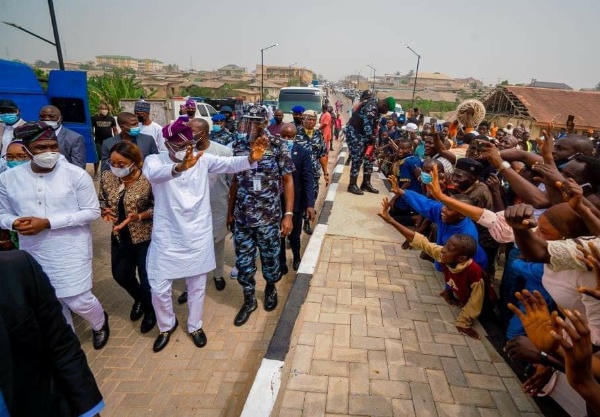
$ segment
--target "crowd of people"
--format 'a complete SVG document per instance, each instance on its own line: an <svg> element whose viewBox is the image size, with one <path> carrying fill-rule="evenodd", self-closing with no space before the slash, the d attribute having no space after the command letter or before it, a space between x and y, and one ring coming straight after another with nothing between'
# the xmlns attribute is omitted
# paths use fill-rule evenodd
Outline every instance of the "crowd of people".
<svg viewBox="0 0 600 417"><path fill-rule="evenodd" d="M419 250L421 259L429 259L444 276L445 285L439 294L448 304L461 307L455 324L458 332L474 339L482 337L474 327L477 320L501 329L505 338L505 352L516 368L523 370L523 390L531 396L551 395L571 416L600 415L600 357L595 354L600 348L600 203L600 160L596 152L600 136L598 132L586 131L581 135L567 129L554 133L551 126L534 139L526 127L507 124L503 128L482 120L471 124L425 122L416 108L403 115L391 113L392 101L374 98L367 90L355 105L345 132L350 152L351 166L348 192L359 195L366 191L376 193L369 181L375 163L391 183L392 198L384 197L378 215L406 239L401 248ZM363 169L363 184L358 188L357 179L361 165Z"/></svg>
<svg viewBox="0 0 600 417"><path fill-rule="evenodd" d="M301 231L311 235L319 190L329 185L328 156L336 139L345 139L349 149L349 194L380 193L370 180L375 167L389 177L393 197L384 197L378 214L404 237L403 249L416 249L443 274L445 285L439 295L449 304L460 307L455 329L469 338L480 339L476 320L498 324L506 335L506 356L522 365L527 375L522 387L529 395L550 395L572 415L600 412L599 358L595 355L600 343L600 161L596 155L599 135L544 131L534 141L525 126L499 126L481 120L473 124L425 122L418 109L396 115L394 98L377 98L368 90L349 108L350 120L342 127L342 102L324 104L321 114L295 105L292 123L284 123L282 111L253 105L236 121L229 107L212 117L212 131L205 120L195 118L197 104L190 99L181 107L181 116L163 128L151 120L149 103L137 101L133 113L121 112L114 118L103 104L93 122L98 158L94 174L100 172L98 184L85 170L83 137L62 126L59 108L43 106L35 123L22 120L16 102L0 100L2 151L0 182L0 249L13 256L0 256L0 274L15 297L0 297L0 311L13 311L0 319L0 332L12 333L25 313L37 340L36 349L55 353L33 370L47 379L63 378L64 395L77 397L61 407L70 407L80 415L94 415L104 406L73 330L72 312L89 322L94 349L102 349L110 339L109 315L93 292L91 223L100 217L111 224L111 271L114 279L131 297L130 321L140 321L141 334L159 328L152 348L156 353L166 348L178 324L172 293L172 280L185 279L186 290L176 301L188 304L187 332L198 349L209 343L202 320L207 281L211 274L217 291L224 291L224 244L229 231L233 236L235 260L230 276L239 282L244 299L232 323L242 327L258 307L255 275L259 256L265 285L263 307L267 312L278 308L277 284L289 271L286 252L289 244L293 271L301 267ZM27 396L3 398L10 409L36 410L51 403L26 401ZM0 383L1 394L30 389L27 380L17 376ZM13 347L27 349L28 336L12 340ZM12 358L13 371L27 358L17 355ZM76 381L87 381L83 386L73 387ZM75 366L79 373L68 373Z"/></svg>

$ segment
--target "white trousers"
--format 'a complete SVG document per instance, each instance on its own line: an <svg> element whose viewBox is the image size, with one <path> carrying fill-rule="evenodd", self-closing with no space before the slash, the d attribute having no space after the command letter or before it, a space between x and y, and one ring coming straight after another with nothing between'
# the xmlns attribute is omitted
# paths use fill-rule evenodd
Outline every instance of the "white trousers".
<svg viewBox="0 0 600 417"><path fill-rule="evenodd" d="M152 303L155 310L158 328L161 333L172 329L176 321L176 316L173 309L172 292L172 280L165 279L149 280L151 288L152 298ZM188 308L189 310L187 324L188 332L191 333L202 328L202 320L207 274L203 274L185 278L188 295Z"/></svg>
<svg viewBox="0 0 600 417"><path fill-rule="evenodd" d="M73 312L84 318L89 323L93 330L100 330L104 324L104 310L98 299L92 294L91 289L81 294L75 296L60 298L59 300L62 305L62 311L68 324L74 329L73 320L71 312Z"/></svg>
<svg viewBox="0 0 600 417"><path fill-rule="evenodd" d="M214 242L214 247L216 267L214 271L213 270L213 275L215 278L219 278L223 277L224 256L225 246L225 237L219 241Z"/></svg>

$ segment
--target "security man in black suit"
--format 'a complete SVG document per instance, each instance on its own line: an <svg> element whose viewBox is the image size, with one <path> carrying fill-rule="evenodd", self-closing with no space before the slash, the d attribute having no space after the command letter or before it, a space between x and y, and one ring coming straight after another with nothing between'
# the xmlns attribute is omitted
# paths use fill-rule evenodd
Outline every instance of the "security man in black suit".
<svg viewBox="0 0 600 417"><path fill-rule="evenodd" d="M293 255L293 270L297 271L301 262L300 249L301 243L300 239L304 213L308 217L311 222L316 218L314 188L314 177L311 156L305 149L295 143L297 132L296 126L292 123L286 123L281 127L280 134L282 139L288 141L288 148L292 160L296 169L292 174L294 187L294 205L292 222L293 226L292 232L289 236L289 240ZM280 265L280 272L282 276L288 273L286 257L285 238L281 238Z"/></svg>
<svg viewBox="0 0 600 417"><path fill-rule="evenodd" d="M5 410L13 417L46 416L53 417L91 415L98 415L104 406L101 394L76 336L64 317L62 309L48 278L34 258L25 251L0 252L0 416Z"/></svg>

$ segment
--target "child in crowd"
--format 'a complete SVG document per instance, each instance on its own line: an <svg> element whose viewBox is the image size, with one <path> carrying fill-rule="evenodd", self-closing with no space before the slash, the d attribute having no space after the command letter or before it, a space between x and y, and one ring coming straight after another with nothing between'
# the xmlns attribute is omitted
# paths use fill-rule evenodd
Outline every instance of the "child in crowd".
<svg viewBox="0 0 600 417"><path fill-rule="evenodd" d="M455 234L450 237L443 246L429 242L426 237L404 226L393 219L389 212L391 207L387 197L382 200L382 209L379 216L402 234L410 243L414 247L424 251L441 264L446 286L440 294L444 300L450 304L462 307L456 322L456 329L461 333L475 339L480 339L478 332L472 327L484 308L492 308L491 299L488 295L488 291L493 292L487 280L486 272L472 260L477 250L477 242L472 236L464 234Z"/></svg>
<svg viewBox="0 0 600 417"><path fill-rule="evenodd" d="M410 190L419 193L423 192L419 179L420 170L422 166L422 161L413 154L413 145L411 141L407 139L402 139L397 142L398 148L396 154L398 158L394 164L392 170L392 174L402 190ZM414 220L413 218L416 214L412 207L396 195L392 200L392 216L399 222L406 226L414 226Z"/></svg>

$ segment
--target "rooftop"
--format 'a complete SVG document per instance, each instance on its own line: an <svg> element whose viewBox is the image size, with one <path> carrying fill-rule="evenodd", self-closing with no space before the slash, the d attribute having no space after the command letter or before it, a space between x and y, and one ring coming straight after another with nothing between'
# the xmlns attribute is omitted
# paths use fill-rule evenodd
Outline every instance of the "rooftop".
<svg viewBox="0 0 600 417"><path fill-rule="evenodd" d="M534 80L528 85L529 87L544 88L553 89L572 90L572 88L566 84L565 83L549 82Z"/></svg>

